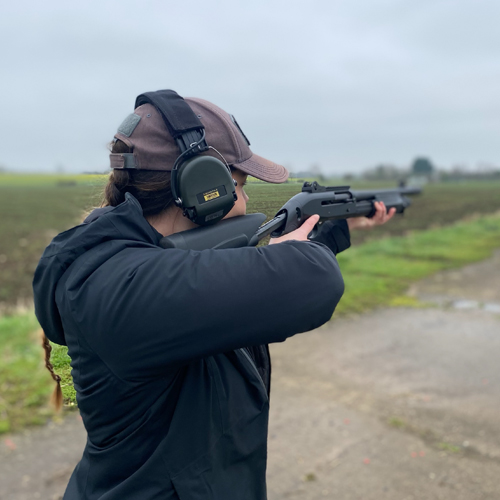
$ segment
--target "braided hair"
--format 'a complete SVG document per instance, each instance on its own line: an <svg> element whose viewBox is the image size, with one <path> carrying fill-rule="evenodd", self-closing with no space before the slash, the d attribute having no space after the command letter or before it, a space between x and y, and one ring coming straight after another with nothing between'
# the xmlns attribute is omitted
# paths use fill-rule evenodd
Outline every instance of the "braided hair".
<svg viewBox="0 0 500 500"><path fill-rule="evenodd" d="M61 386L61 377L54 372L54 368L50 361L50 354L51 356L52 347L49 340L46 336L42 330L41 334L42 340L42 345L45 351L45 364L55 382L57 384L53 393L51 397L51 402L58 412L62 408L63 398Z"/></svg>

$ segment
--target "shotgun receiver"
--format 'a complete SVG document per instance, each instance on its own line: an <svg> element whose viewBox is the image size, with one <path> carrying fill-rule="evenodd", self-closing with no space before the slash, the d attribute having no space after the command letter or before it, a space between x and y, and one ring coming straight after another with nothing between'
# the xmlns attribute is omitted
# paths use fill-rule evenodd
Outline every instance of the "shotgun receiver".
<svg viewBox="0 0 500 500"><path fill-rule="evenodd" d="M291 198L277 213L271 220L263 224L266 218L264 214L258 213L225 219L212 226L197 228L173 234L161 239L160 246L164 248L173 248L199 250L214 248L234 248L248 246L256 246L258 242L267 236L278 237L291 232L298 228L310 215L320 214L318 225L327 220L366 216L371 218L375 213L374 201L384 202L387 209L396 208L396 213L402 213L412 202L407 196L419 194L422 189L401 187L394 189L372 190L351 190L349 186L325 187L315 182L305 182L300 193Z"/></svg>

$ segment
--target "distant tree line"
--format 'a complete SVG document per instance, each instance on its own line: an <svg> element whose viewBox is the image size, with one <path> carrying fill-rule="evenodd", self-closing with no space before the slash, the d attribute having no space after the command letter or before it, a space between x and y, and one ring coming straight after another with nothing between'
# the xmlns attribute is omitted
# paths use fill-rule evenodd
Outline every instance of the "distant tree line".
<svg viewBox="0 0 500 500"><path fill-rule="evenodd" d="M420 178L429 181L448 181L471 180L490 180L500 179L500 167L496 167L489 165L484 167L477 171L472 171L468 170L463 166L455 166L450 170L438 169L429 158L423 157L417 157L412 163L409 168L403 168L388 164L381 164L363 171L362 177L368 180L389 180L394 181L406 180L410 178ZM346 179L351 177L353 176L345 176Z"/></svg>

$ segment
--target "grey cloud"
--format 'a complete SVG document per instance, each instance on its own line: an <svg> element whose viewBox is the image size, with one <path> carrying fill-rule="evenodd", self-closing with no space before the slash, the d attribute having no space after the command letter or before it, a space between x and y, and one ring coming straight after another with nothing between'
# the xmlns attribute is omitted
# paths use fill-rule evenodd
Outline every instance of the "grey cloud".
<svg viewBox="0 0 500 500"><path fill-rule="evenodd" d="M0 23L0 43L2 74L0 98L4 119L0 121L1 150L0 163L23 169L49 169L59 162L74 171L106 168L107 158L105 146L124 116L131 110L136 95L144 91L170 87L183 95L205 97L236 115L257 153L301 168L317 161L332 171L357 170L380 161L407 163L417 154L428 154L445 166L460 160L473 163L482 160L499 163L496 147L500 105L497 97L500 75L496 52L500 39L495 23L500 13L498 2L464 0L411 2L400 0L353 0L349 2L316 1L312 3L257 0L251 3L225 1L211 4L198 0L185 4L157 1L90 1L83 4L22 2L8 5Z"/></svg>

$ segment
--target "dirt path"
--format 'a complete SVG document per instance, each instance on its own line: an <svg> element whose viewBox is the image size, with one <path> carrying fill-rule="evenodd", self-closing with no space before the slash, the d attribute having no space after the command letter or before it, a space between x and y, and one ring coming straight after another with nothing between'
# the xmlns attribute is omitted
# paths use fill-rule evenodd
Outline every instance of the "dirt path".
<svg viewBox="0 0 500 500"><path fill-rule="evenodd" d="M436 301L440 306L426 309L393 309L379 310L354 318L337 320L320 329L273 346L273 385L268 474L269 500L326 498L375 500L446 499L461 500L500 499L500 313L500 256L498 252L493 259L457 271L441 273L414 286L410 293L426 300Z"/></svg>
<svg viewBox="0 0 500 500"><path fill-rule="evenodd" d="M452 499L457 500L500 500L500 312L500 251L493 259L457 271L441 273L412 287L411 294L438 305L423 309L383 309L353 318L335 320L327 326L273 347L273 379L268 478L269 500L299 499L386 500ZM0 445L0 498L5 500L60 499L72 469L82 453L85 436L79 417L73 414L62 423L29 430L22 434L2 438Z"/></svg>
<svg viewBox="0 0 500 500"><path fill-rule="evenodd" d="M31 428L20 434L3 437L0 447L0 500L30 500L34 499L49 500L60 500L73 469L81 457L86 439L86 435L80 416L75 412L59 423L51 422L48 426Z"/></svg>

